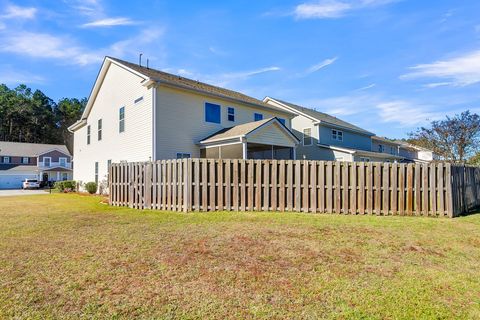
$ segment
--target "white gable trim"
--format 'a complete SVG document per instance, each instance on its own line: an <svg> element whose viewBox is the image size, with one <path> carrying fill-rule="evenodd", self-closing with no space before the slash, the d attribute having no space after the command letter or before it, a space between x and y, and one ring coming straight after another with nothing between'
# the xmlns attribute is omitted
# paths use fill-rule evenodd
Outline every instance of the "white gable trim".
<svg viewBox="0 0 480 320"><path fill-rule="evenodd" d="M112 59L108 57L105 57L90 94L87 104L83 113L80 120L75 123L69 127L69 131L73 132L84 126L95 101L99 91L102 85L109 68L110 68L111 64L114 64L136 75L142 79L139 83L147 84L150 79L145 75L138 72Z"/></svg>
<svg viewBox="0 0 480 320"><path fill-rule="evenodd" d="M295 113L293 114L301 115L317 123L313 123L315 124L320 123L320 120L317 119L311 116L299 111L294 108L291 107L272 98L267 96L263 100L263 102L267 103L272 102L269 104L277 104L277 107L283 108L290 112Z"/></svg>

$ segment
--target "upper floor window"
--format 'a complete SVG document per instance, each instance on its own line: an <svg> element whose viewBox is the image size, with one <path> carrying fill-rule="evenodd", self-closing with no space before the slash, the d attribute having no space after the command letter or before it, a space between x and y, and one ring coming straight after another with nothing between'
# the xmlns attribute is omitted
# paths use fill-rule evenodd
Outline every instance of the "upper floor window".
<svg viewBox="0 0 480 320"><path fill-rule="evenodd" d="M22 164L29 164L29 157L22 157Z"/></svg>
<svg viewBox="0 0 480 320"><path fill-rule="evenodd" d="M384 151L384 146L383 145L379 145L378 147L378 151L379 153L383 153Z"/></svg>
<svg viewBox="0 0 480 320"><path fill-rule="evenodd" d="M67 162L67 158L65 157L61 157L60 156L59 161L60 166L65 167L66 167Z"/></svg>
<svg viewBox="0 0 480 320"><path fill-rule="evenodd" d="M45 167L50 167L51 165L51 157L45 157L44 156L43 161Z"/></svg>
<svg viewBox="0 0 480 320"><path fill-rule="evenodd" d="M304 129L303 130L303 144L304 146L308 146L312 145L312 139L311 132L311 128L306 128Z"/></svg>
<svg viewBox="0 0 480 320"><path fill-rule="evenodd" d="M119 132L121 133L125 131L125 107L121 107L119 110Z"/></svg>
<svg viewBox="0 0 480 320"><path fill-rule="evenodd" d="M370 162L370 158L364 157L360 157L360 161L363 162Z"/></svg>
<svg viewBox="0 0 480 320"><path fill-rule="evenodd" d="M221 106L216 104L208 103L209 102L205 103L205 121L207 122L220 124L221 122Z"/></svg>
<svg viewBox="0 0 480 320"><path fill-rule="evenodd" d="M228 107L227 110L227 115L228 121L234 122L235 120L235 109L232 107Z"/></svg>
<svg viewBox="0 0 480 320"><path fill-rule="evenodd" d="M9 156L4 156L3 159L3 163L7 164L10 163L10 159L11 160Z"/></svg>
<svg viewBox="0 0 480 320"><path fill-rule="evenodd" d="M98 122L98 141L101 141L102 139L102 119L99 119Z"/></svg>
<svg viewBox="0 0 480 320"><path fill-rule="evenodd" d="M286 125L286 120L283 118L277 118L281 124L282 123L284 125Z"/></svg>
<svg viewBox="0 0 480 320"><path fill-rule="evenodd" d="M143 96L140 97L134 100L134 104L135 104L139 103L143 101Z"/></svg>
<svg viewBox="0 0 480 320"><path fill-rule="evenodd" d="M89 145L91 141L91 127L89 124L87 127L87 145Z"/></svg>
<svg viewBox="0 0 480 320"><path fill-rule="evenodd" d="M263 120L263 114L258 113L254 113L254 121L258 121Z"/></svg>
<svg viewBox="0 0 480 320"><path fill-rule="evenodd" d="M343 132L338 130L332 129L332 139L335 140L339 141L343 141Z"/></svg>

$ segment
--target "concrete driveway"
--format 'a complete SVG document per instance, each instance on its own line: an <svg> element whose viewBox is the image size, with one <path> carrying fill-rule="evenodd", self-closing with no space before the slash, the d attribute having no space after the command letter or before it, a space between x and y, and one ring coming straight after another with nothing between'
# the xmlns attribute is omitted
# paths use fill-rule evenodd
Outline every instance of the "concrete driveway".
<svg viewBox="0 0 480 320"><path fill-rule="evenodd" d="M10 189L8 190L0 190L0 197L5 196L23 196L28 195L45 194L49 192L49 190L28 190L14 189Z"/></svg>

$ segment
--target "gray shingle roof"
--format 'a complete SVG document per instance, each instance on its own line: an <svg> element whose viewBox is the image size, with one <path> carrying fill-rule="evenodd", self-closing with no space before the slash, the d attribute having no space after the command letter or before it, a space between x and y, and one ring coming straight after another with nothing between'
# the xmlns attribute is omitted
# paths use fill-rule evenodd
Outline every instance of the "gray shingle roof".
<svg viewBox="0 0 480 320"><path fill-rule="evenodd" d="M273 98L275 100L290 107L311 117L318 121L352 130L368 135L374 135L374 134L364 129L345 121L333 116L327 114L322 112L307 108L291 103L284 101L279 99Z"/></svg>
<svg viewBox="0 0 480 320"><path fill-rule="evenodd" d="M26 143L12 142L8 142L0 141L0 155L22 157L22 156L29 157L35 157L41 154L50 150L57 149L66 154L71 155L65 145L44 144Z"/></svg>
<svg viewBox="0 0 480 320"><path fill-rule="evenodd" d="M270 109L277 110L284 113L291 114L289 111L273 106L262 101L239 92L215 86L169 73L151 68L147 68L134 63L129 62L113 57L106 57L121 64L141 74L142 74L155 81L164 82L189 89L197 90L215 95L240 101L250 104L258 105Z"/></svg>
<svg viewBox="0 0 480 320"><path fill-rule="evenodd" d="M0 171L19 172L29 171L34 172L38 172L38 170L37 166L31 165L27 165L9 164L0 164Z"/></svg>
<svg viewBox="0 0 480 320"><path fill-rule="evenodd" d="M211 142L217 140L222 140L245 135L260 127L275 118L270 118L262 120L251 122L239 125L233 127L227 128L222 129L211 135L202 140L202 143L206 143Z"/></svg>

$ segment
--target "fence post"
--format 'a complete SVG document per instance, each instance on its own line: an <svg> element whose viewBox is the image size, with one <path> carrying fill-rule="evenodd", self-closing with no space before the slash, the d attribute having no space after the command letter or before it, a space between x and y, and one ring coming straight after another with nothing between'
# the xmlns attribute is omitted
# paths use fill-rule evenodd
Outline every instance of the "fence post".
<svg viewBox="0 0 480 320"><path fill-rule="evenodd" d="M192 205L191 189L192 185L192 178L191 180L192 168L191 170L192 163L191 159L184 159L183 162L183 182L184 190L183 207L183 211L186 212L191 211Z"/></svg>
<svg viewBox="0 0 480 320"><path fill-rule="evenodd" d="M446 165L446 177L447 197L447 216L451 218L453 218L455 214L453 206L453 201L452 182L453 184L451 165L452 164L448 163Z"/></svg>

